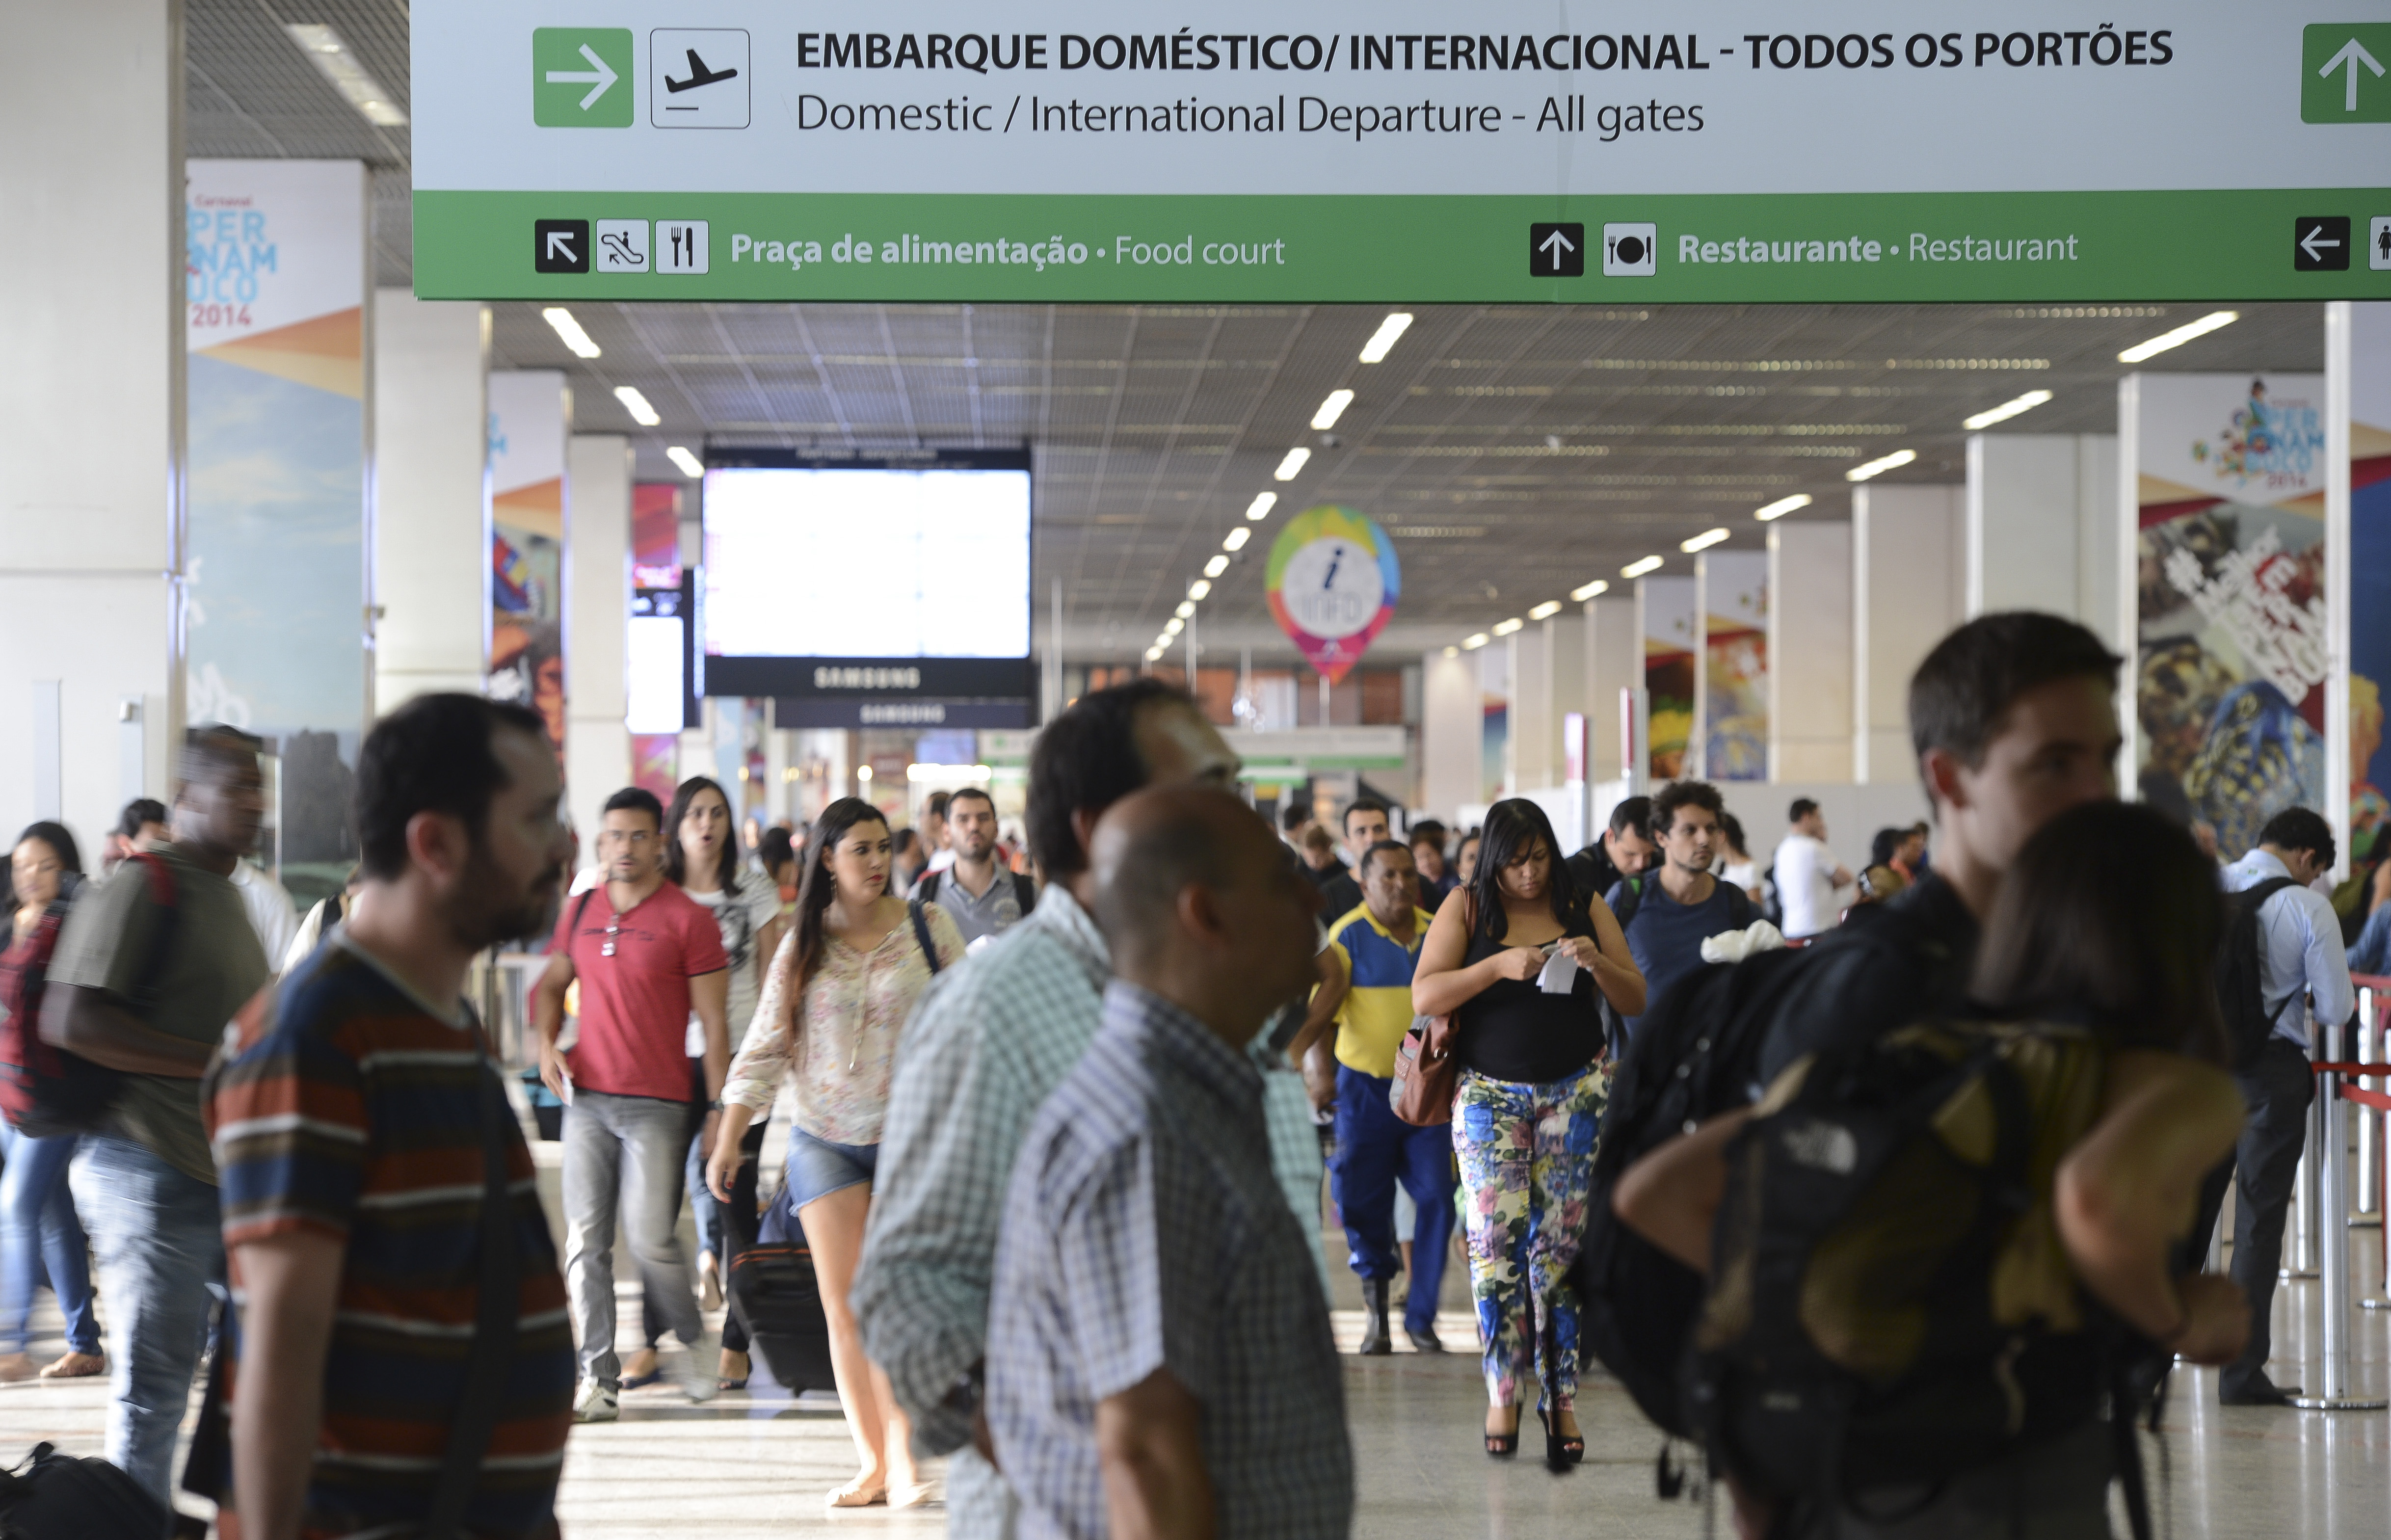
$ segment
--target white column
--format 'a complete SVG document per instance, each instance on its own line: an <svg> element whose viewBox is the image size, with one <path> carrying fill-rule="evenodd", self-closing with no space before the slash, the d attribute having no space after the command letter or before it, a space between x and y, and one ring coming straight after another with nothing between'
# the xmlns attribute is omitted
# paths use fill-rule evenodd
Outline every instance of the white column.
<svg viewBox="0 0 2391 1540"><path fill-rule="evenodd" d="M1589 780L1599 783L1622 778L1621 692L1643 686L1642 641L1636 628L1636 604L1632 593L1590 600L1583 604L1584 685L1589 720Z"/></svg>
<svg viewBox="0 0 2391 1540"><path fill-rule="evenodd" d="M1853 493L1854 686L1854 781L1860 783L1913 781L1917 773L1907 729L1906 694L1910 676L1928 651L1964 618L1966 576L1964 486L1862 486Z"/></svg>
<svg viewBox="0 0 2391 1540"><path fill-rule="evenodd" d="M1970 617L2003 610L2034 609L2078 620L2114 648L2118 640L2117 588L2118 532L2117 438L2113 434L1977 434L1967 440L1965 614Z"/></svg>
<svg viewBox="0 0 2391 1540"><path fill-rule="evenodd" d="M1553 707L1549 647L1541 625L1530 625L1506 640L1510 649L1510 681L1507 795L1513 795L1558 783L1558 726Z"/></svg>
<svg viewBox="0 0 2391 1540"><path fill-rule="evenodd" d="M1421 737L1421 804L1426 813L1450 822L1462 804L1480 801L1480 757L1483 725L1478 670L1474 655L1445 648L1424 654L1422 662L1423 691Z"/></svg>
<svg viewBox="0 0 2391 1540"><path fill-rule="evenodd" d="M632 453L627 436L613 434L576 434L569 439L566 462L564 642L568 694L565 764L569 803L579 829L595 831L602 800L632 780L632 745L627 727L627 639L630 590Z"/></svg>
<svg viewBox="0 0 2391 1540"><path fill-rule="evenodd" d="M1840 522L1774 524L1767 535L1769 777L1773 782L1841 783L1853 780L1853 585L1852 526Z"/></svg>
<svg viewBox="0 0 2391 1540"><path fill-rule="evenodd" d="M1583 615L1562 613L1541 622L1548 672L1551 785L1564 785L1568 776L1565 717L1573 712L1587 715L1590 743L1593 708L1588 699L1586 623ZM1596 767L1589 758L1589 772Z"/></svg>
<svg viewBox="0 0 2391 1540"><path fill-rule="evenodd" d="M419 302L406 290L384 289L375 294L374 455L377 716L425 691L483 692L488 619L487 450L485 379L489 343L488 311L479 304Z"/></svg>
<svg viewBox="0 0 2391 1540"><path fill-rule="evenodd" d="M174 0L88 0L73 5L15 5L0 13L0 196L20 233L0 246L0 354L10 361L0 381L0 816L13 831L35 813L36 700L56 699L48 756L61 812L91 862L126 793L121 768L126 720L142 732L140 789L163 797L170 789L170 747L182 728L184 537L183 9Z"/></svg>

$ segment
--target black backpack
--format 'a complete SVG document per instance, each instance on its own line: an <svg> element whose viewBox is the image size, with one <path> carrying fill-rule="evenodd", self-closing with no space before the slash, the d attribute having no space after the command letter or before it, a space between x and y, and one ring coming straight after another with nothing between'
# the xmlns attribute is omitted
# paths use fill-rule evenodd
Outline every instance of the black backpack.
<svg viewBox="0 0 2391 1540"><path fill-rule="evenodd" d="M35 1443L25 1461L12 1469L0 1469L0 1534L10 1540L155 1540L167 1533L172 1517L149 1492L112 1463L97 1457L79 1458L59 1454L49 1442Z"/></svg>
<svg viewBox="0 0 2391 1540"><path fill-rule="evenodd" d="M1008 871L1002 874L1012 885L1021 916L1026 918L1033 912L1037 901L1038 888L1035 879L1027 874ZM945 871L936 871L925 874L921 883L918 902L937 902Z"/></svg>
<svg viewBox="0 0 2391 1540"><path fill-rule="evenodd" d="M1712 1285L1698 1314L1684 1401L1713 1459L1757 1495L1815 1512L1841 1508L1868 1490L1927 1487L2084 1425L2109 1393L2134 1534L2149 1534L2130 1424L2165 1358L2103 1314L2032 1227L2034 1167L2061 1139L2071 1144L2096 1117L2105 1051L2090 1032L2065 1027L1942 1022L1904 1028L1868 1045L1817 1055L1787 1070L1726 1150L1727 1185L1717 1214ZM2001 1268L2045 1271L2043 1301L2062 1290L2076 1318L2062 1330L2042 1316L1998 1320L1993 1281Z"/></svg>
<svg viewBox="0 0 2391 1540"><path fill-rule="evenodd" d="M2255 1066L2267 1041L2274 1034L2278 1018L2304 995L2299 989L2270 1013L2265 1003L2261 970L2265 937L2259 922L2259 909L2278 892L2299 885L2290 876L2266 879L2246 889L2226 895L2227 921L2217 953L2217 978L2219 1003L2238 1072L2245 1073Z"/></svg>
<svg viewBox="0 0 2391 1540"><path fill-rule="evenodd" d="M1621 902L1611 910L1623 936L1640 908L1642 899L1649 883L1658 879L1644 875L1624 878ZM1728 929L1745 930L1760 917L1745 890L1722 879L1714 879L1727 898ZM1625 1018L1608 999L1596 994L1611 1053L1615 1057L1627 1053L1629 1039ZM1647 1000L1647 1014L1659 1005L1659 999Z"/></svg>

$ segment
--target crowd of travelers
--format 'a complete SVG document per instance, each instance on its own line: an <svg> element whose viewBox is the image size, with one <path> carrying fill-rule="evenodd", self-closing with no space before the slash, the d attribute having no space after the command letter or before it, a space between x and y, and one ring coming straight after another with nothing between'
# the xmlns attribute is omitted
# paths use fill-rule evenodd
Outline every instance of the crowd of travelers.
<svg viewBox="0 0 2391 1540"><path fill-rule="evenodd" d="M2215 1366L2224 1404L2279 1406L2301 1392L2268 1377L2269 1316L2318 1040L2355 1010L2331 825L2292 807L2225 866L2164 812L2115 800L2117 656L2074 623L2020 612L1980 617L1943 639L1911 680L1908 720L1932 822L1881 830L1855 873L1810 798L1756 854L1718 786L1684 779L1622 800L1573 854L1536 801L1499 800L1461 831L1372 797L1258 817L1233 751L1191 697L1150 677L1079 697L1036 737L1020 852L982 789L938 793L911 828L859 797L834 800L806 830L748 828L717 781L611 795L581 873L540 718L465 694L419 696L365 736L355 778L355 873L304 919L249 857L265 810L258 741L224 726L187 735L172 805L131 803L88 881L71 832L38 822L12 848L13 933L0 965L0 1381L110 1376L105 1458L162 1535L176 1490L212 1500L231 1540L357 1535L550 1536L566 1440L666 1372L691 1404L744 1389L770 1347L735 1283L763 1235L794 1235L858 1467L829 1507L912 1508L940 1495L956 1536L1343 1536L1354 1527L1354 1467L1323 1239L1323 1177L1362 1301L1360 1355L1454 1349L1439 1312L1457 1231L1485 1392L1484 1453L1516 1457L1530 1408L1556 1473L1585 1458L1580 1383L1607 1369L1678 1451L1698 1451L1744 1536L2106 1535L2113 1482L2139 1535L2150 1511L2135 1436L2175 1361ZM539 1092L561 1106L562 1242L553 1244L528 1143L465 986L488 948L546 946L528 1011ZM645 1346L618 1355L616 1240L640 1284ZM45 1283L64 1321L65 1352L37 1364L28 1323ZM2231 1275L2202 1271L2229 1187ZM767 1126L785 1103L783 1169L762 1171ZM187 1403L202 1382L200 1431L174 1469ZM2391 945L2362 912L2358 962Z"/></svg>

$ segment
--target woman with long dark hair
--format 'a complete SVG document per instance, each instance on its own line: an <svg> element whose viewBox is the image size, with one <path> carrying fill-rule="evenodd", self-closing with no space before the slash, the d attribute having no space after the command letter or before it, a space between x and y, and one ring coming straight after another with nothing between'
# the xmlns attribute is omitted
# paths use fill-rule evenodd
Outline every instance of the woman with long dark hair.
<svg viewBox="0 0 2391 1540"><path fill-rule="evenodd" d="M1607 1084L1596 1063L1605 1048L1597 992L1623 1016L1641 1015L1647 991L1617 922L1600 897L1578 893L1545 815L1535 803L1515 797L1489 809L1472 880L1439 909L1419 956L1413 985L1414 1009L1426 1016L1454 1016L1461 1074L1452 1131L1465 1190L1467 1248L1490 1406L1483 1434L1490 1456L1516 1453L1521 1399L1532 1378L1539 1390L1549 1459L1575 1461L1584 1449L1573 1411L1578 1353L1576 1303L1565 1280L1583 1228L1595 1140Z"/></svg>
<svg viewBox="0 0 2391 1540"><path fill-rule="evenodd" d="M0 1382L95 1376L105 1371L88 1269L88 1244L68 1189L67 1171L79 1140L72 1132L39 1139L0 1121ZM56 822L39 821L21 833L10 857L14 911L11 942L0 959L0 1003L10 1019L23 1025L28 1044L41 1006L39 979L49 964L64 916L81 877L79 853L71 833ZM38 1369L29 1354L28 1322L35 1291L45 1275L65 1318L68 1352Z"/></svg>
<svg viewBox="0 0 2391 1540"><path fill-rule="evenodd" d="M848 1295L862 1240L898 1034L934 973L963 959L964 945L951 920L935 904L913 905L888 892L892 841L885 816L860 798L844 797L826 808L808 837L794 925L778 949L753 1027L730 1068L723 1094L725 1107L705 1176L717 1198L727 1201L746 1126L769 1109L784 1074L795 1077L796 1110L784 1178L812 1253L828 1323L837 1389L862 1466L857 1477L828 1495L833 1507L915 1506L927 1497L909 1451L910 1429L884 1375L864 1354Z"/></svg>

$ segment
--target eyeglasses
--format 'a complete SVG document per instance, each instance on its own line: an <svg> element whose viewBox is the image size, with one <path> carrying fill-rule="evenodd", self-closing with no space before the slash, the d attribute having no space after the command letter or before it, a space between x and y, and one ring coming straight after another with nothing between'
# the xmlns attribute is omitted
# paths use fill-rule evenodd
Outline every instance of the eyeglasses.
<svg viewBox="0 0 2391 1540"><path fill-rule="evenodd" d="M611 959L615 956L617 940L620 931L620 914L611 915L601 944L601 956Z"/></svg>

